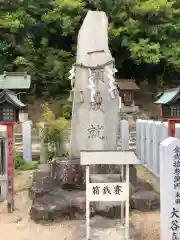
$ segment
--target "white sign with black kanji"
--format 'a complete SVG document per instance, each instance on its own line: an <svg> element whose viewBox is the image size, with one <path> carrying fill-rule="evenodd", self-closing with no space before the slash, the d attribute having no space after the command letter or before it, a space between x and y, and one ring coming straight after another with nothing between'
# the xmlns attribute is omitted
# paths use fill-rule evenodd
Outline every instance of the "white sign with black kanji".
<svg viewBox="0 0 180 240"><path fill-rule="evenodd" d="M89 183L86 190L87 197L88 201L113 201L126 201L129 196L129 191L128 186L126 183L122 183Z"/></svg>

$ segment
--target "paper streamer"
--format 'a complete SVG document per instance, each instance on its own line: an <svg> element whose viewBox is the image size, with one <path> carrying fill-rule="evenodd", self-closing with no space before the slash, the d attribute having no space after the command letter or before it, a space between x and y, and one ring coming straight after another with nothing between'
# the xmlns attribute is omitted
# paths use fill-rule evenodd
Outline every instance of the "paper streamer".
<svg viewBox="0 0 180 240"><path fill-rule="evenodd" d="M94 78L92 77L92 73L90 68L89 70L89 82L88 89L90 90L91 98L91 102L92 102L96 101L94 100L95 90Z"/></svg>
<svg viewBox="0 0 180 240"><path fill-rule="evenodd" d="M108 80L109 78L109 84L108 82L109 87L108 91L109 91L111 97L114 98L115 98L115 95L114 90L116 90L116 87L114 83L115 83L115 79L113 75L114 75L114 74L117 70L114 68L112 69L107 66L106 65L105 69L107 76Z"/></svg>
<svg viewBox="0 0 180 240"><path fill-rule="evenodd" d="M75 73L75 66L73 66L69 72L70 74L70 76L68 77L71 81L71 89L75 88L74 87Z"/></svg>
<svg viewBox="0 0 180 240"><path fill-rule="evenodd" d="M67 78L71 80L71 89L70 94L68 100L68 101L72 102L73 100L73 93L74 89L75 75L75 66L72 66L71 70L69 71L70 75L70 76Z"/></svg>

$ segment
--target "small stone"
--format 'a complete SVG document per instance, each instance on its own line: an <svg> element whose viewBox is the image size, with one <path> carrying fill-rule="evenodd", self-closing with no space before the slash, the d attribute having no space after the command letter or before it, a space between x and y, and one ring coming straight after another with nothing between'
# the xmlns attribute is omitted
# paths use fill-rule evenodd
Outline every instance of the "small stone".
<svg viewBox="0 0 180 240"><path fill-rule="evenodd" d="M21 221L22 221L22 217L20 216L14 216L11 222L13 223L17 223Z"/></svg>
<svg viewBox="0 0 180 240"><path fill-rule="evenodd" d="M96 214L103 217L112 218L112 219L119 218L121 215L121 206L120 202L98 202L96 206Z"/></svg>

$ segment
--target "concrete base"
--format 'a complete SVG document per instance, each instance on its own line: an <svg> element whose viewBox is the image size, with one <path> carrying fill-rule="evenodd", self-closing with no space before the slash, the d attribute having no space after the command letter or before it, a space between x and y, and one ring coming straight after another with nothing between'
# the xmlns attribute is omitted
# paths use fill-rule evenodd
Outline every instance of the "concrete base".
<svg viewBox="0 0 180 240"><path fill-rule="evenodd" d="M0 175L0 202L2 202L6 200L7 198L7 176L5 175Z"/></svg>

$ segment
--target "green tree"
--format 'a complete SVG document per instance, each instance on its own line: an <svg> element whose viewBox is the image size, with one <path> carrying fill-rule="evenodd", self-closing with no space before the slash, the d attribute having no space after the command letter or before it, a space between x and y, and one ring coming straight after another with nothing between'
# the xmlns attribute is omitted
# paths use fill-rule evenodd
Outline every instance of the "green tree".
<svg viewBox="0 0 180 240"><path fill-rule="evenodd" d="M32 77L32 85L30 93L37 96L52 96L65 94L69 89L68 72L72 64L75 60L77 37L77 33L88 10L100 10L105 11L109 19L109 43L112 53L116 60L116 67L118 68L120 77L134 77L141 82L146 78L151 82L156 81L160 75L164 84L179 84L180 70L180 41L179 37L180 31L180 1L153 0L73 0L3 0L0 7L1 11L0 20L0 71L28 71Z"/></svg>

